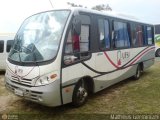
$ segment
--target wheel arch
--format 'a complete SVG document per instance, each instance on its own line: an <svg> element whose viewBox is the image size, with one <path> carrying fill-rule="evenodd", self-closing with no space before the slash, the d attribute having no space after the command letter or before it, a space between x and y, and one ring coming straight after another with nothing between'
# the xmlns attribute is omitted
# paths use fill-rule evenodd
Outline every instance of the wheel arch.
<svg viewBox="0 0 160 120"><path fill-rule="evenodd" d="M141 73L144 69L144 63L142 62L137 65L140 65Z"/></svg>

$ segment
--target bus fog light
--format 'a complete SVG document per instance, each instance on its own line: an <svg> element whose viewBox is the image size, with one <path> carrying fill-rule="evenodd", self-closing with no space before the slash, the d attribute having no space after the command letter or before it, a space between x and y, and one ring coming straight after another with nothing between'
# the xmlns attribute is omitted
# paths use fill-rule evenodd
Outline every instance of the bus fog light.
<svg viewBox="0 0 160 120"><path fill-rule="evenodd" d="M41 96L38 96L38 99L41 103L43 100Z"/></svg>

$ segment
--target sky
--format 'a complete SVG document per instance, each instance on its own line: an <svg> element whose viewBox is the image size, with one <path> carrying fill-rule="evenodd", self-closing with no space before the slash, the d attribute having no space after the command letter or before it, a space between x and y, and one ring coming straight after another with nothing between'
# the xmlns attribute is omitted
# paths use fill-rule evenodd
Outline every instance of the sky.
<svg viewBox="0 0 160 120"><path fill-rule="evenodd" d="M160 0L0 0L0 33L13 33L17 32L22 22L29 16L35 13L43 11L50 10L53 8L57 8L61 7L62 8L67 6L67 2L75 3L76 4L85 6L88 8L90 8L96 5L101 4L109 4L109 5L112 9L114 12L119 13L125 14L127 15L136 17L138 19L151 24L160 24L160 11L159 13Z"/></svg>

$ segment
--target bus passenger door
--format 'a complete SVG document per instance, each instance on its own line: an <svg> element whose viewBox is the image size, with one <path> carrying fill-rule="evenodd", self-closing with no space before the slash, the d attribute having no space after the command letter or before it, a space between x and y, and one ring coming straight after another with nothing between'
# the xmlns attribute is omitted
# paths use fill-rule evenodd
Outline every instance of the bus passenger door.
<svg viewBox="0 0 160 120"><path fill-rule="evenodd" d="M101 18L99 19L98 20L98 37L99 47L99 51L100 52L96 53L96 59L95 57L96 63L96 67L97 71L102 72L107 72L109 71L109 67L110 67L107 60L106 61L106 57L105 53L108 52L109 52L110 48L110 42L109 27L109 21L107 19Z"/></svg>
<svg viewBox="0 0 160 120"><path fill-rule="evenodd" d="M74 22L71 26L70 24L70 28L67 33L67 37L65 43L63 56L63 60L62 77L62 88L63 104L68 103L72 101L72 96L75 85L85 74L85 72L84 72L86 68L82 63L83 62L90 58L89 47L89 43L90 35L89 37L90 25L90 17L86 15L80 15L78 19L75 21L74 19L73 22ZM69 89L69 92L66 92L66 89ZM65 87L66 86L68 87Z"/></svg>

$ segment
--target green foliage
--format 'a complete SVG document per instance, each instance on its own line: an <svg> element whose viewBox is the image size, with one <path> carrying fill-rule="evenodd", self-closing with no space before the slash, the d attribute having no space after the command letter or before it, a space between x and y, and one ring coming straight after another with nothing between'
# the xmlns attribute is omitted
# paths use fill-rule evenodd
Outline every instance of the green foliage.
<svg viewBox="0 0 160 120"><path fill-rule="evenodd" d="M108 5L101 4L103 5L97 5L93 7L92 8L92 9L100 11L104 10L105 11L112 11L111 7L107 4Z"/></svg>
<svg viewBox="0 0 160 120"><path fill-rule="evenodd" d="M155 35L155 40L156 42L160 42L160 34L156 34L158 35Z"/></svg>

